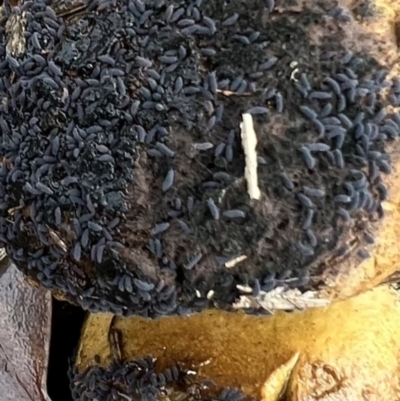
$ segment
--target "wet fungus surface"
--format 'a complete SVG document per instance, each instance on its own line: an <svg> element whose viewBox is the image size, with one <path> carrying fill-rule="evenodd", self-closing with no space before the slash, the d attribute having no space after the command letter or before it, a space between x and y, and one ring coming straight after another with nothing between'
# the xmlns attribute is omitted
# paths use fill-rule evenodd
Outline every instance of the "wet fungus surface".
<svg viewBox="0 0 400 401"><path fill-rule="evenodd" d="M364 49L345 48L345 30L356 23L351 12L328 1L294 12L290 1L281 1L277 10L273 1L128 1L90 1L79 15L59 16L49 2L29 1L16 8L4 5L0 28L0 158L0 239L12 259L28 276L91 311L108 311L123 315L155 316L196 312L210 306L228 308L244 288L251 292L269 291L280 285L304 288L318 283L317 271L323 269L326 255L350 255L361 260L368 257L375 226L384 213L381 203L388 197L383 177L391 172L390 150L400 131L400 115L394 111L400 103L400 81ZM244 178L245 160L241 143L240 124L243 112L252 113L258 140L258 171L261 200L250 202ZM18 22L22 44L14 47L9 35L12 21ZM228 263L244 254L241 263Z"/></svg>

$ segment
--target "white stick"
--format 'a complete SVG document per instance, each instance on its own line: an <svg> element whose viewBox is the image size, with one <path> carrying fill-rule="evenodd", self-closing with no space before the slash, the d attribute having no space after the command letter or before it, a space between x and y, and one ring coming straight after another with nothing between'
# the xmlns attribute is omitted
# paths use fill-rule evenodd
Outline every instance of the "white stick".
<svg viewBox="0 0 400 401"><path fill-rule="evenodd" d="M260 190L258 186L257 167L258 164L257 159L256 147L257 143L257 137L255 131L254 131L252 115L250 114L242 114L241 132L242 144L244 150L245 156L245 176L248 186L248 193L251 199L259 200L261 195Z"/></svg>

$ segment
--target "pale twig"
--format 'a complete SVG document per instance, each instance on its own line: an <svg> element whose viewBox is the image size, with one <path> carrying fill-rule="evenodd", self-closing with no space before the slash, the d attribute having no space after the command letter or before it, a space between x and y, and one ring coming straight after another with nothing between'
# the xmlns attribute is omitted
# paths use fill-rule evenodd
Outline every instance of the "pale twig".
<svg viewBox="0 0 400 401"><path fill-rule="evenodd" d="M245 177L247 181L248 189L248 193L251 199L260 200L261 194L258 184L257 167L258 165L256 148L257 142L257 137L255 131L254 131L252 115L247 113L242 115L241 131L242 145L244 150L245 158Z"/></svg>

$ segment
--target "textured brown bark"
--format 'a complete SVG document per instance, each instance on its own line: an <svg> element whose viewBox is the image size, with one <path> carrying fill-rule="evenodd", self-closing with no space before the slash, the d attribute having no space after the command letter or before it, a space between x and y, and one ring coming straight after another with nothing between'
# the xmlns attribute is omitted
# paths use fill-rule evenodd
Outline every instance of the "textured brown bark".
<svg viewBox="0 0 400 401"><path fill-rule="evenodd" d="M41 288L35 288L28 284L25 276L12 264L0 278L0 387L1 399L5 401L50 401L46 388L51 321L51 296L49 292Z"/></svg>

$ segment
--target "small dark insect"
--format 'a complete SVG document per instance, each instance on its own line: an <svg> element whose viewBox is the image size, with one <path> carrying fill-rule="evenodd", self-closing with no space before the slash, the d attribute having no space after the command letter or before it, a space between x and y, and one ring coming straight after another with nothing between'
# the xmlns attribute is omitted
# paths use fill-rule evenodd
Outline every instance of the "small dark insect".
<svg viewBox="0 0 400 401"><path fill-rule="evenodd" d="M208 75L208 82L210 91L215 94L217 93L218 85L216 76L216 72L214 71Z"/></svg>
<svg viewBox="0 0 400 401"><path fill-rule="evenodd" d="M216 122L216 116L212 116L207 122L207 123L205 127L206 131L210 131L214 126Z"/></svg>
<svg viewBox="0 0 400 401"><path fill-rule="evenodd" d="M317 113L309 107L304 105L301 105L299 108L303 115L304 114L308 119L313 120L317 118Z"/></svg>
<svg viewBox="0 0 400 401"><path fill-rule="evenodd" d="M113 67L115 66L115 61L111 56L107 55L99 55L98 58L99 61L105 64L107 64Z"/></svg>
<svg viewBox="0 0 400 401"><path fill-rule="evenodd" d="M157 256L159 258L163 257L162 256L162 245L160 240L158 239L150 240L150 248L151 252Z"/></svg>
<svg viewBox="0 0 400 401"><path fill-rule="evenodd" d="M164 144L160 142L157 142L155 145L158 150L167 156L172 157L175 155L175 152L174 152Z"/></svg>
<svg viewBox="0 0 400 401"><path fill-rule="evenodd" d="M93 231L97 232L101 232L103 229L104 228L100 225L94 222L90 221L88 223L88 228Z"/></svg>
<svg viewBox="0 0 400 401"><path fill-rule="evenodd" d="M52 141L51 143L52 145L52 153L55 157L57 155L60 147L60 139L57 135Z"/></svg>
<svg viewBox="0 0 400 401"><path fill-rule="evenodd" d="M188 86L183 89L183 93L186 95L191 95L197 93L198 93L202 90L198 87L194 86Z"/></svg>
<svg viewBox="0 0 400 401"><path fill-rule="evenodd" d="M281 94L281 93L278 92L275 96L276 108L277 112L279 113L283 112L284 105L283 104L283 98Z"/></svg>
<svg viewBox="0 0 400 401"><path fill-rule="evenodd" d="M49 85L51 88L56 90L59 89L59 85L51 78L49 76L45 76L43 79L43 82Z"/></svg>
<svg viewBox="0 0 400 401"><path fill-rule="evenodd" d="M184 233L188 235L191 234L192 231L188 225L182 220L178 219L177 221L181 228Z"/></svg>
<svg viewBox="0 0 400 401"><path fill-rule="evenodd" d="M348 64L351 60L353 56L353 53L349 51L340 59L340 62L344 65Z"/></svg>
<svg viewBox="0 0 400 401"><path fill-rule="evenodd" d="M261 33L258 31L253 31L248 38L251 43L255 42L259 37Z"/></svg>
<svg viewBox="0 0 400 401"><path fill-rule="evenodd" d="M335 196L334 201L337 203L350 203L352 198L347 195L342 194L340 195Z"/></svg>
<svg viewBox="0 0 400 401"><path fill-rule="evenodd" d="M170 4L167 8L165 12L164 17L167 22L171 22L171 18L174 12L174 5L172 4Z"/></svg>
<svg viewBox="0 0 400 401"><path fill-rule="evenodd" d="M332 151L334 157L336 166L339 168L344 168L344 164L345 165L342 153L339 149L336 149Z"/></svg>
<svg viewBox="0 0 400 401"><path fill-rule="evenodd" d="M16 69L20 67L20 64L18 60L13 57L9 54L6 57L6 59L11 67L16 68Z"/></svg>
<svg viewBox="0 0 400 401"><path fill-rule="evenodd" d="M187 208L190 214L191 213L192 213L194 209L194 198L191 196L189 196L187 202Z"/></svg>
<svg viewBox="0 0 400 401"><path fill-rule="evenodd" d="M304 194L309 197L313 197L320 198L325 197L326 193L325 190L316 188L312 188L307 186L304 186L303 189Z"/></svg>
<svg viewBox="0 0 400 401"><path fill-rule="evenodd" d="M134 117L135 117L138 111L140 105L140 101L138 100L134 100L132 104L130 110L130 114Z"/></svg>
<svg viewBox="0 0 400 401"><path fill-rule="evenodd" d="M42 183L38 182L36 185L36 188L40 191L48 195L52 195L54 194L53 190L52 190L47 186Z"/></svg>
<svg viewBox="0 0 400 401"><path fill-rule="evenodd" d="M301 73L300 75L300 79L301 85L307 92L310 91L311 91L311 86L308 79L306 74L305 73Z"/></svg>
<svg viewBox="0 0 400 401"><path fill-rule="evenodd" d="M179 27L183 28L189 26L196 24L194 23L196 22L192 19L182 19L178 21L176 25Z"/></svg>
<svg viewBox="0 0 400 401"><path fill-rule="evenodd" d="M34 32L31 36L31 39L30 37L33 47L36 48L38 50L42 50L42 48L39 41L38 32Z"/></svg>
<svg viewBox="0 0 400 401"><path fill-rule="evenodd" d="M331 103L326 103L323 108L320 112L319 114L319 118L324 118L328 116L332 113L333 107Z"/></svg>
<svg viewBox="0 0 400 401"><path fill-rule="evenodd" d="M51 60L50 60L48 64L49 68L49 69L54 75L58 76L62 76L63 74L61 69Z"/></svg>
<svg viewBox="0 0 400 401"><path fill-rule="evenodd" d="M145 110L151 110L156 109L157 105L157 103L152 101L146 101L142 104L142 108ZM142 86L142 92L144 88ZM149 92L150 94L150 91Z"/></svg>
<svg viewBox="0 0 400 401"><path fill-rule="evenodd" d="M382 159L377 162L380 171L386 174L391 174L392 170L392 169L389 163L386 161Z"/></svg>
<svg viewBox="0 0 400 401"><path fill-rule="evenodd" d="M267 114L268 114L268 109L266 107L258 106L254 106L256 107L252 107L246 111L246 113L254 115Z"/></svg>
<svg viewBox="0 0 400 401"><path fill-rule="evenodd" d="M306 231L306 235L309 242L312 247L316 247L318 241L315 235L311 229L307 229Z"/></svg>
<svg viewBox="0 0 400 401"><path fill-rule="evenodd" d="M351 79L345 74L343 73L339 73L335 75L335 78L336 80L342 82L340 83L347 82Z"/></svg>
<svg viewBox="0 0 400 401"><path fill-rule="evenodd" d="M151 231L151 235L154 236L160 234L164 232L170 227L170 223L169 223L165 222L167 223L162 223L155 225L153 229Z"/></svg>
<svg viewBox="0 0 400 401"><path fill-rule="evenodd" d="M209 29L205 27L200 26L196 24L195 24L182 29L181 32L183 34L189 36L196 33L200 34L204 34L206 35L210 34Z"/></svg>
<svg viewBox="0 0 400 401"><path fill-rule="evenodd" d="M96 210L93 204L91 199L90 194L87 194L86 199L87 208L89 209L90 213L95 214L96 212Z"/></svg>
<svg viewBox="0 0 400 401"><path fill-rule="evenodd" d="M176 22L185 12L185 10L181 7L182 8L178 8L172 15L170 19L171 22Z"/></svg>
<svg viewBox="0 0 400 401"><path fill-rule="evenodd" d="M260 281L257 279L255 279L253 284L252 291L252 295L256 297L259 296L261 289Z"/></svg>
<svg viewBox="0 0 400 401"><path fill-rule="evenodd" d="M371 244L371 245L375 243L375 239L374 239L373 235L367 232L364 232L363 237L364 239L367 244Z"/></svg>
<svg viewBox="0 0 400 401"><path fill-rule="evenodd" d="M102 263L103 255L105 247L105 245L103 244L99 245L98 245L96 249L96 259L98 263Z"/></svg>
<svg viewBox="0 0 400 401"><path fill-rule="evenodd" d="M81 244L78 242L77 242L74 247L73 250L73 256L76 261L79 262L81 258Z"/></svg>
<svg viewBox="0 0 400 401"><path fill-rule="evenodd" d="M177 94L179 94L181 91L183 87L183 80L181 76L180 76L176 79L175 84L174 93Z"/></svg>
<svg viewBox="0 0 400 401"><path fill-rule="evenodd" d="M211 48L204 48L200 50L200 53L205 56L209 56L210 57L216 55L217 51Z"/></svg>
<svg viewBox="0 0 400 401"><path fill-rule="evenodd" d="M269 59L264 63L260 64L259 69L259 70L263 71L271 69L274 65L275 66L278 61L278 58L276 57L272 57Z"/></svg>
<svg viewBox="0 0 400 401"><path fill-rule="evenodd" d="M239 76L233 80L228 88L232 91L237 91L240 85L243 80L243 77L241 76Z"/></svg>
<svg viewBox="0 0 400 401"><path fill-rule="evenodd" d="M170 169L167 174L162 184L162 191L165 192L170 189L173 185L175 174L173 169Z"/></svg>
<svg viewBox="0 0 400 401"><path fill-rule="evenodd" d="M46 60L42 56L38 54L35 54L34 53L33 58L38 64L43 66L44 65L46 64Z"/></svg>
<svg viewBox="0 0 400 401"><path fill-rule="evenodd" d="M344 95L340 95L338 99L337 107L337 111L339 112L343 112L346 109L347 105L346 97Z"/></svg>
<svg viewBox="0 0 400 401"><path fill-rule="evenodd" d="M379 197L381 201L385 201L386 200L388 196L388 192L386 187L382 182L377 184L376 188L379 194Z"/></svg>
<svg viewBox="0 0 400 401"><path fill-rule="evenodd" d="M132 280L130 276L126 275L124 277L124 283L125 291L129 293L130 294L132 294L134 290L133 291Z"/></svg>
<svg viewBox="0 0 400 401"><path fill-rule="evenodd" d="M222 214L224 217L232 219L237 218L243 218L246 216L245 212L242 211L238 209L231 209L233 210L228 210L223 212Z"/></svg>
<svg viewBox="0 0 400 401"><path fill-rule="evenodd" d="M218 122L222 120L222 118L224 110L224 104L219 104L215 111L216 120L218 121Z"/></svg>
<svg viewBox="0 0 400 401"><path fill-rule="evenodd" d="M303 146L299 149L302 154L303 158L303 159L308 169L312 170L315 167L316 161L311 154L310 150L307 147Z"/></svg>
<svg viewBox="0 0 400 401"><path fill-rule="evenodd" d="M190 270L194 268L192 267L196 267L194 266L199 263L199 262L203 256L202 253L199 253L191 258L188 262L188 263L184 265L184 267L186 270Z"/></svg>
<svg viewBox="0 0 400 401"><path fill-rule="evenodd" d="M216 205L213 199L211 198L210 197L207 201L207 204L211 214L213 218L213 219L218 220L220 216L220 212L218 207Z"/></svg>
<svg viewBox="0 0 400 401"><path fill-rule="evenodd" d="M299 242L298 241L297 246L301 253L305 256L310 256L314 255L314 251L312 247L306 245L301 242Z"/></svg>
<svg viewBox="0 0 400 401"><path fill-rule="evenodd" d="M247 36L235 34L235 35L232 36L232 39L237 41L245 45L249 45L251 43L248 37Z"/></svg>
<svg viewBox="0 0 400 401"><path fill-rule="evenodd" d="M348 79L348 80L340 84L341 89L344 91L344 90L348 90L348 95L350 91L355 90L358 85L358 80ZM348 96L349 98L349 95Z"/></svg>
<svg viewBox="0 0 400 401"><path fill-rule="evenodd" d="M152 61L146 58L138 56L136 56L135 60L136 62L140 67L149 68L152 66Z"/></svg>
<svg viewBox="0 0 400 401"><path fill-rule="evenodd" d="M305 195L301 193L298 193L297 196L298 199L302 205L303 206L307 208L315 208L315 206L313 202L312 202L310 198L309 198Z"/></svg>
<svg viewBox="0 0 400 401"><path fill-rule="evenodd" d="M108 70L111 75L115 77L122 77L126 74L125 73L122 69L118 68L111 68Z"/></svg>
<svg viewBox="0 0 400 401"><path fill-rule="evenodd" d="M362 249L358 251L357 254L358 257L363 260L370 258L370 256L369 252L363 249Z"/></svg>
<svg viewBox="0 0 400 401"><path fill-rule="evenodd" d="M396 128L389 124L387 124L382 127L382 131L380 132L386 133L389 137L393 139L397 137L399 133L399 130L396 126Z"/></svg>
<svg viewBox="0 0 400 401"><path fill-rule="evenodd" d="M99 156L97 160L101 162L109 162L113 163L114 162L114 158L110 155L108 154L104 154L100 156Z"/></svg>
<svg viewBox="0 0 400 401"><path fill-rule="evenodd" d="M266 0L266 6L268 10L270 13L274 10L275 6L275 0Z"/></svg>
<svg viewBox="0 0 400 401"><path fill-rule="evenodd" d="M213 174L213 179L217 181L229 182L231 181L231 177L228 173L224 172L217 172Z"/></svg>
<svg viewBox="0 0 400 401"><path fill-rule="evenodd" d="M95 145L97 151L99 151L99 153L108 153L110 152L109 148L104 145Z"/></svg>
<svg viewBox="0 0 400 401"><path fill-rule="evenodd" d="M117 227L119 224L121 220L119 217L117 217L112 220L111 221L108 225L108 229L111 230Z"/></svg>
<svg viewBox="0 0 400 401"><path fill-rule="evenodd" d="M374 122L378 124L382 122L382 121L386 116L387 113L385 109L381 109L378 113L376 113L373 119Z"/></svg>
<svg viewBox="0 0 400 401"><path fill-rule="evenodd" d="M234 13L234 14L226 19L222 22L222 26L228 26L232 25L237 22L238 18L239 18L239 14L238 13Z"/></svg>
<svg viewBox="0 0 400 401"><path fill-rule="evenodd" d="M82 234L81 239L81 244L83 248L86 248L88 244L89 240L89 230L87 229L85 229Z"/></svg>
<svg viewBox="0 0 400 401"><path fill-rule="evenodd" d="M345 126L345 128L349 129L353 127L353 122L344 114L340 113L339 115L338 113L338 117L343 126Z"/></svg>
<svg viewBox="0 0 400 401"><path fill-rule="evenodd" d="M313 125L316 129L319 136L319 138L318 139L323 137L325 133L325 125L320 121L316 119L315 119L311 121Z"/></svg>
<svg viewBox="0 0 400 401"><path fill-rule="evenodd" d="M59 207L58 206L55 210L55 223L58 228L61 224L61 211Z"/></svg>
<svg viewBox="0 0 400 401"><path fill-rule="evenodd" d="M283 184L287 189L292 190L294 189L294 185L292 181L289 177L285 172L281 172L279 175L281 179Z"/></svg>
<svg viewBox="0 0 400 401"><path fill-rule="evenodd" d="M167 56L163 55L165 56L159 56L158 59L161 63L166 64L172 64L178 61L178 57L174 56Z"/></svg>
<svg viewBox="0 0 400 401"><path fill-rule="evenodd" d="M154 284L152 283L148 283L138 279L134 278L133 281L136 287L141 290L147 292L152 291L150 290L154 289Z"/></svg>
<svg viewBox="0 0 400 401"><path fill-rule="evenodd" d="M257 72L256 72L249 74L249 77L252 79L257 79L261 78L264 74L263 72L259 71Z"/></svg>
<svg viewBox="0 0 400 401"><path fill-rule="evenodd" d="M214 20L208 17L204 16L203 19L203 21L208 28L211 35L215 35L213 34L217 31L216 26Z"/></svg>
<svg viewBox="0 0 400 401"><path fill-rule="evenodd" d="M336 95L340 95L341 93L341 89L339 84L337 81L330 77L328 77L324 79L324 82L334 91Z"/></svg>
<svg viewBox="0 0 400 401"><path fill-rule="evenodd" d="M67 177L61 181L61 184L67 186L71 184L76 183L79 181L77 177L74 177L71 176Z"/></svg>
<svg viewBox="0 0 400 401"><path fill-rule="evenodd" d="M214 155L216 158L221 156L225 149L226 144L225 143L221 143L217 145L215 149Z"/></svg>
<svg viewBox="0 0 400 401"><path fill-rule="evenodd" d="M332 98L332 94L328 92L320 91L315 91L311 92L310 95L309 95L311 99L315 99L324 100L330 99Z"/></svg>
<svg viewBox="0 0 400 401"><path fill-rule="evenodd" d="M307 209L306 211L306 215L302 225L302 229L305 229L303 230L310 228L311 224L312 226L312 221L314 214L314 210L312 209Z"/></svg>
<svg viewBox="0 0 400 401"><path fill-rule="evenodd" d="M326 117L321 120L324 124L328 126L333 125L340 125L341 123L340 119L336 118L338 117L329 116L331 117Z"/></svg>
<svg viewBox="0 0 400 401"><path fill-rule="evenodd" d="M303 98L306 98L308 96L308 92L307 91L300 83L296 82L293 83L295 84L293 84L297 91L301 94Z"/></svg>

